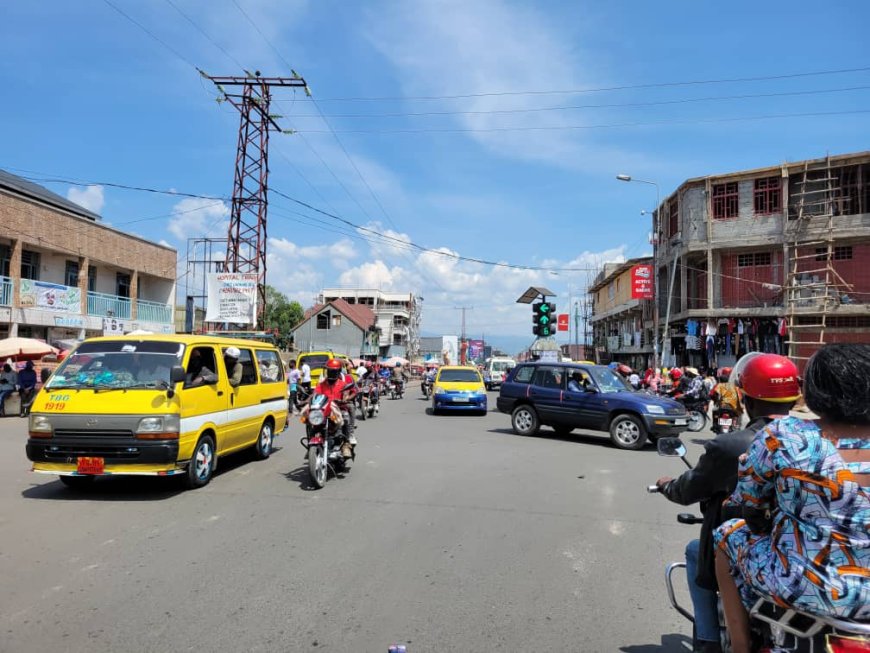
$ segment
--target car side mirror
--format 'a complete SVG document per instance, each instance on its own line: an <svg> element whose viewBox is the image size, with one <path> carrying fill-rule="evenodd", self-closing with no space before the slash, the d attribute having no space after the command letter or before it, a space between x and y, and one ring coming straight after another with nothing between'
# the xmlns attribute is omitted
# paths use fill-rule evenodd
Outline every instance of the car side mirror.
<svg viewBox="0 0 870 653"><path fill-rule="evenodd" d="M675 437L665 437L657 439L657 447L659 455L670 457L678 457L683 458L687 452L685 446L679 438Z"/></svg>
<svg viewBox="0 0 870 653"><path fill-rule="evenodd" d="M170 384L173 385L185 381L186 376L186 372L184 367L180 366L173 366L170 371Z"/></svg>

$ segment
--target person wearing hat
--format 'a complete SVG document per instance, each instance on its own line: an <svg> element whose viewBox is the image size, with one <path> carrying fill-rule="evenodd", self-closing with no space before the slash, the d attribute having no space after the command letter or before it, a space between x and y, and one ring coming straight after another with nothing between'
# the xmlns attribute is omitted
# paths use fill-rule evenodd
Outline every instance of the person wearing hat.
<svg viewBox="0 0 870 653"><path fill-rule="evenodd" d="M234 346L229 346L224 352L224 360L229 379L229 385L234 388L240 386L243 373L243 368L239 360L241 353L239 349Z"/></svg>

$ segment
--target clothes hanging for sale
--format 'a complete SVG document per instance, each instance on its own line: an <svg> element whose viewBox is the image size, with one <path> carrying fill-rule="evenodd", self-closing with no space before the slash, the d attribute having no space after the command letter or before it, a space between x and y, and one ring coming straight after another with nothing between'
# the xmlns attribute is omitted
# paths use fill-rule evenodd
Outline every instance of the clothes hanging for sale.
<svg viewBox="0 0 870 653"><path fill-rule="evenodd" d="M707 322L705 335L708 337L715 336L717 332L717 324L711 320Z"/></svg>
<svg viewBox="0 0 870 653"><path fill-rule="evenodd" d="M745 327L742 319L739 319L737 323L737 332L739 335L743 335Z"/></svg>
<svg viewBox="0 0 870 653"><path fill-rule="evenodd" d="M778 319L777 330L778 335L782 336L786 336L788 331L788 323L786 318L782 317Z"/></svg>

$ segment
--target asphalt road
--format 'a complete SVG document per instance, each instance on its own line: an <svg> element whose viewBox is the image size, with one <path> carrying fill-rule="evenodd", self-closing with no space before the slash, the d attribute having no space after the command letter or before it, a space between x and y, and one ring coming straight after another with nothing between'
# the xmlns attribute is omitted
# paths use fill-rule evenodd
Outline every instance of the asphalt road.
<svg viewBox="0 0 870 653"><path fill-rule="evenodd" d="M660 476L682 473L681 461L659 457L651 445L639 453L616 450L603 435L520 437L510 432L508 416L430 416L416 386L404 400L386 401L379 418L360 423L357 464L346 478L331 479L322 491L309 488L298 422L277 439L278 452L262 463L245 454L223 460L209 487L184 492L174 478L102 479L91 492L74 494L51 476L32 474L24 454L25 420L0 419L0 651L276 651L385 652L391 643L406 643L409 652L480 651L676 652L688 650L689 625L669 607L663 583L663 566L678 558L697 528L676 524L675 514L686 510L644 490ZM690 443L690 457L697 458L701 448Z"/></svg>

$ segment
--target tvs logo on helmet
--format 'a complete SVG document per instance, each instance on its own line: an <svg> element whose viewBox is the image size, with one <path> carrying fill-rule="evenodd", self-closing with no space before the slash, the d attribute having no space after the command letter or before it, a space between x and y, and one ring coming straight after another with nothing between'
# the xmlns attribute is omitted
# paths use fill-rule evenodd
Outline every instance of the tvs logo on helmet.
<svg viewBox="0 0 870 653"><path fill-rule="evenodd" d="M771 378L769 383L776 385L786 384L790 383L794 383L796 380L794 376L789 376L787 377Z"/></svg>

